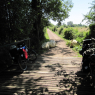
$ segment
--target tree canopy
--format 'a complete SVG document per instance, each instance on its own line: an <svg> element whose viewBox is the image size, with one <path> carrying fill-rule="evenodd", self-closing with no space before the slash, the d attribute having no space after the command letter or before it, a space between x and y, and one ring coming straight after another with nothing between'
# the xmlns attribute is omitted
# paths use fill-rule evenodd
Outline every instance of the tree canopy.
<svg viewBox="0 0 95 95"><path fill-rule="evenodd" d="M72 27L73 26L73 22L72 21L68 21L70 22L67 22L67 25Z"/></svg>
<svg viewBox="0 0 95 95"><path fill-rule="evenodd" d="M88 14L84 15L84 17L83 21L86 20L87 20L87 22L89 25L90 30L89 33L86 38L89 38L94 37L95 39L95 0L94 0L91 5L92 5L90 8L90 10Z"/></svg>
<svg viewBox="0 0 95 95"><path fill-rule="evenodd" d="M93 1L91 5L90 10L85 16L84 14L84 18L83 21L86 20L87 20L87 23L90 24L95 23L95 1Z"/></svg>
<svg viewBox="0 0 95 95"><path fill-rule="evenodd" d="M68 18L69 14L70 11L73 6L72 2L68 0L67 1L65 0L1 0L0 3L0 33L1 31L0 38L0 44L9 43L13 42L14 40L18 40L29 37L32 38L32 43L35 45L38 41L38 43L42 40L44 39L44 34L43 30L49 23L49 19L51 19L60 22L66 18Z"/></svg>

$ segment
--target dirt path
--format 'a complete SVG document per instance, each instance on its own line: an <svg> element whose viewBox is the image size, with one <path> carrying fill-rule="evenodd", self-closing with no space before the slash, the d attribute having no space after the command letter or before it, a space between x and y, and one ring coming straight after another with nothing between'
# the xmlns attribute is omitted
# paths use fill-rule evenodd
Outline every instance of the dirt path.
<svg viewBox="0 0 95 95"><path fill-rule="evenodd" d="M66 42L55 34L48 29L47 30L48 34L50 39L53 40L54 40L58 43L57 44L55 48L48 49L50 50L46 53L41 56L46 56L59 57L76 57L77 56L77 52L76 54L73 50L66 46Z"/></svg>
<svg viewBox="0 0 95 95"><path fill-rule="evenodd" d="M77 55L70 49L71 48L66 47L65 42L61 39L53 35L50 30L48 30L49 36L50 34L50 39L54 38L57 42L57 46L55 48L51 48L49 51L44 54L43 53L40 57L39 55L37 59L35 62L29 62L27 63L28 67L26 71L20 72L22 71L15 67L18 65L13 65L14 67L10 68L2 73L0 75L0 95L95 95L95 90L91 85L90 77L86 74L81 72L81 58L76 57L72 57Z"/></svg>

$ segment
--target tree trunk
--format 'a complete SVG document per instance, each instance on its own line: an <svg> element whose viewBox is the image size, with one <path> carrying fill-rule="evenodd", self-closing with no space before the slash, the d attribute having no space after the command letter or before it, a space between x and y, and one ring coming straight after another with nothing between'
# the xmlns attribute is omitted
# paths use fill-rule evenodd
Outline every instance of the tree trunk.
<svg viewBox="0 0 95 95"><path fill-rule="evenodd" d="M36 15L37 17L34 22L33 26L35 30L34 29L34 34L38 36L37 37L38 45L40 42L39 33L40 29L39 31L41 20L40 21L41 18L39 12L39 10L37 6L39 6L39 4L40 4L38 0L32 0L32 9L36 11L37 14Z"/></svg>

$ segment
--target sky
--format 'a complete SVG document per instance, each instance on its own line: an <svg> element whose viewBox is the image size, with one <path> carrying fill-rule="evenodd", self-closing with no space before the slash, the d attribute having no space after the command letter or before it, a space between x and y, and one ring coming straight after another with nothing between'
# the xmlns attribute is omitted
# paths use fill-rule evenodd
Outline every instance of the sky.
<svg viewBox="0 0 95 95"><path fill-rule="evenodd" d="M86 24L86 21L82 22L82 19L85 17L82 15L86 15L90 10L89 6L90 8L91 6L92 1L95 1L93 0L72 0L73 4L73 7L69 13L70 16L66 19L64 19L66 20L61 22L63 23L64 22L66 24L68 23L66 22L72 21L74 25L75 24L81 24L79 23L83 24ZM58 23L51 20L50 21L51 23L55 25Z"/></svg>

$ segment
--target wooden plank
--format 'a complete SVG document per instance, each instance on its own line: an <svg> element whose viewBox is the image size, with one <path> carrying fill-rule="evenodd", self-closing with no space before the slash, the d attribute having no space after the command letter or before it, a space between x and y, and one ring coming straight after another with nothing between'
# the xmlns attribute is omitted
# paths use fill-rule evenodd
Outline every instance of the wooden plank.
<svg viewBox="0 0 95 95"><path fill-rule="evenodd" d="M41 87L43 91L42 93L46 93L45 92L44 88L45 90L47 87L48 93L47 91L47 95L52 95L52 93L54 94L62 92L67 91L67 95L75 95L72 93L79 93L78 95L83 92L87 93L86 90L86 89L95 93L95 91L91 89L92 88L88 85L90 82L88 83L86 87L82 86L86 83L83 84L82 82L87 75L87 74L80 72L80 60L82 59L72 58L74 59L70 58L68 61L68 58L60 58L58 59L54 58L48 59L50 58L45 58L43 59L39 59L32 64L29 64L28 62L28 67L31 67L21 73L20 74L20 70L16 70L12 73L13 72L11 71L5 71L4 73L8 74L7 75L1 76L0 83L1 87L0 91L1 95L4 91L4 93L3 95L7 93L8 92L10 92L10 95L16 93L22 94L20 93L26 93L25 90L27 89L27 94L32 93L33 89L34 90L36 94L41 95L38 93L41 93ZM72 60L76 62L78 64L72 64L71 62ZM36 68L38 69L33 69ZM71 91L69 90L72 89ZM12 74L11 76L11 72ZM9 75L9 79L8 77ZM5 82L4 80L5 78ZM16 74L17 73L19 74Z"/></svg>

